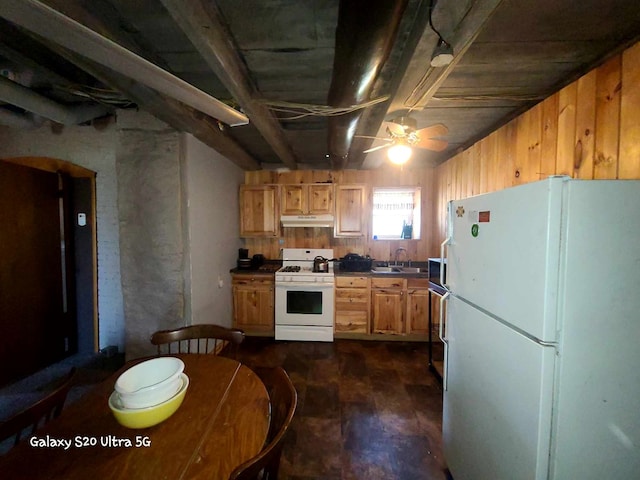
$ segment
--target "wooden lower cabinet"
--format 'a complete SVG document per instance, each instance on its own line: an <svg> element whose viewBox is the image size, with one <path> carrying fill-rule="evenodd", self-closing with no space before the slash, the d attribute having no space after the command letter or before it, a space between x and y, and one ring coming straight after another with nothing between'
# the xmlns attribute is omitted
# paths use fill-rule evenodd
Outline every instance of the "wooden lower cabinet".
<svg viewBox="0 0 640 480"><path fill-rule="evenodd" d="M354 333L365 334L369 333L370 299L370 282L368 277L345 276L336 276L335 281L335 320L334 329L335 333Z"/></svg>
<svg viewBox="0 0 640 480"><path fill-rule="evenodd" d="M407 334L419 334L428 335L429 331L429 293L428 286L429 282L427 278L408 278L407 283L406 308L406 318Z"/></svg>
<svg viewBox="0 0 640 480"><path fill-rule="evenodd" d="M406 279L402 278L384 278L374 277L371 279L372 325L372 333L395 334L401 334L405 333L405 309Z"/></svg>
<svg viewBox="0 0 640 480"><path fill-rule="evenodd" d="M371 279L372 317L372 333L397 334L428 335L429 305L428 278L381 278L375 277Z"/></svg>
<svg viewBox="0 0 640 480"><path fill-rule="evenodd" d="M275 331L274 324L275 295L273 275L232 274L233 307L233 327L243 329L247 334L264 335L273 335Z"/></svg>

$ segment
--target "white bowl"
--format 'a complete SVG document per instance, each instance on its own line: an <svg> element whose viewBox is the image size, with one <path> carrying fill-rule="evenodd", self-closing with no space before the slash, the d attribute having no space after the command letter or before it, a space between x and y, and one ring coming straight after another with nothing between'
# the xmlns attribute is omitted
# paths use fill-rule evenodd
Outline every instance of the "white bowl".
<svg viewBox="0 0 640 480"><path fill-rule="evenodd" d="M169 399L157 405L150 407L138 409L131 409L125 408L121 402L118 393L114 391L109 398L109 406L116 420L123 426L131 428L147 428L161 423L175 413L182 403L184 399L189 383L189 379L187 375L183 373L180 377L180 388L178 392Z"/></svg>
<svg viewBox="0 0 640 480"><path fill-rule="evenodd" d="M157 405L173 397L182 385L181 375L184 369L184 363L177 357L158 357L137 364L122 373L116 381L115 389L124 407L132 409L144 408Z"/></svg>

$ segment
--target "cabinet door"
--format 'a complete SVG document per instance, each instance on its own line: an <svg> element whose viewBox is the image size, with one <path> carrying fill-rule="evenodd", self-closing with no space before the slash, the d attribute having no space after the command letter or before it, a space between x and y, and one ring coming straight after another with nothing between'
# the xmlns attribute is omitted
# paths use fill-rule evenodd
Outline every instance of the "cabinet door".
<svg viewBox="0 0 640 480"><path fill-rule="evenodd" d="M307 203L306 199L307 195L307 189L301 184L296 185L282 185L281 190L281 207L283 215L301 215L307 213Z"/></svg>
<svg viewBox="0 0 640 480"><path fill-rule="evenodd" d="M366 232L365 185L336 185L335 222L335 228L334 235L337 237L345 237L364 236Z"/></svg>
<svg viewBox="0 0 640 480"><path fill-rule="evenodd" d="M234 327L242 329L248 332L255 332L274 333L274 288L271 286L264 286L256 287L239 285L233 287L233 295Z"/></svg>
<svg viewBox="0 0 640 480"><path fill-rule="evenodd" d="M308 184L308 212L311 214L329 214L333 213L333 190L334 188L332 184Z"/></svg>
<svg viewBox="0 0 640 480"><path fill-rule="evenodd" d="M333 184L294 184L290 185L281 185L281 206L282 214L287 215L328 214L333 213Z"/></svg>
<svg viewBox="0 0 640 480"><path fill-rule="evenodd" d="M403 326L404 322L403 312L404 310L404 293L402 290L390 289L372 290L372 329L374 333L400 334L404 332Z"/></svg>
<svg viewBox="0 0 640 480"><path fill-rule="evenodd" d="M279 190L277 185L240 185L240 237L271 237L279 235L279 201L278 194Z"/></svg>
<svg viewBox="0 0 640 480"><path fill-rule="evenodd" d="M369 297L367 288L337 288L335 291L335 332L368 333L369 303Z"/></svg>
<svg viewBox="0 0 640 480"><path fill-rule="evenodd" d="M424 334L428 334L429 322L429 294L428 289L412 289L407 291L407 304L406 308L407 320L407 333Z"/></svg>

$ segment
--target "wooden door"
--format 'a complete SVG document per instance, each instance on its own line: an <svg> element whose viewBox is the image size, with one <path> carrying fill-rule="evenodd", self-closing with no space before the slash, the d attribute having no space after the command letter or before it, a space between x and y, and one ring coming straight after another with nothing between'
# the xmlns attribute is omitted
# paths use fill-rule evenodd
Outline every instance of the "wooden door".
<svg viewBox="0 0 640 480"><path fill-rule="evenodd" d="M404 294L403 290L389 289L381 289L379 290L372 290L372 327L373 333L399 334L404 333L403 322L404 324Z"/></svg>
<svg viewBox="0 0 640 480"><path fill-rule="evenodd" d="M308 187L308 202L309 206L308 209L310 214L329 214L333 213L334 202L333 201L333 190L334 188L332 184L310 184Z"/></svg>
<svg viewBox="0 0 640 480"><path fill-rule="evenodd" d="M410 289L407 293L407 306L406 310L407 316L407 333L422 334L428 334L429 328L428 324L429 306L429 294L428 289Z"/></svg>
<svg viewBox="0 0 640 480"><path fill-rule="evenodd" d="M250 334L261 333L272 333L275 331L274 320L274 308L275 296L273 279L266 277L263 278L236 274L232 278L233 306L233 327L245 330L245 332Z"/></svg>
<svg viewBox="0 0 640 480"><path fill-rule="evenodd" d="M284 215L301 215L307 213L306 208L307 210L306 201L307 190L303 185L300 184L296 185L283 185L281 188L281 213Z"/></svg>
<svg viewBox="0 0 640 480"><path fill-rule="evenodd" d="M336 185L335 220L335 230L334 235L337 237L361 236L365 235L365 187L362 185Z"/></svg>
<svg viewBox="0 0 640 480"><path fill-rule="evenodd" d="M0 361L3 366L0 370L0 384L4 384L25 376L64 357L69 346L63 310L65 306L63 278L63 270L59 184L58 174L0 161L0 324L2 331L0 342Z"/></svg>
<svg viewBox="0 0 640 480"><path fill-rule="evenodd" d="M279 224L279 200L278 195L279 191L277 185L241 185L240 190L240 237L271 237L278 236L280 231Z"/></svg>

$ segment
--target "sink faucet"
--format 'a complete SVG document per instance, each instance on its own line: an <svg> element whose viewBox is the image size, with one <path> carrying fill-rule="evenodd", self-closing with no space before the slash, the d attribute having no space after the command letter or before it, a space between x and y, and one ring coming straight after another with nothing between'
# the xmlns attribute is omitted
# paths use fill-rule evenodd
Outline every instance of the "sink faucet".
<svg viewBox="0 0 640 480"><path fill-rule="evenodd" d="M403 253L404 251L405 258L405 260L407 256L407 252L405 248L401 247L395 250L395 258L394 263L397 267L398 263L398 259L402 251Z"/></svg>

